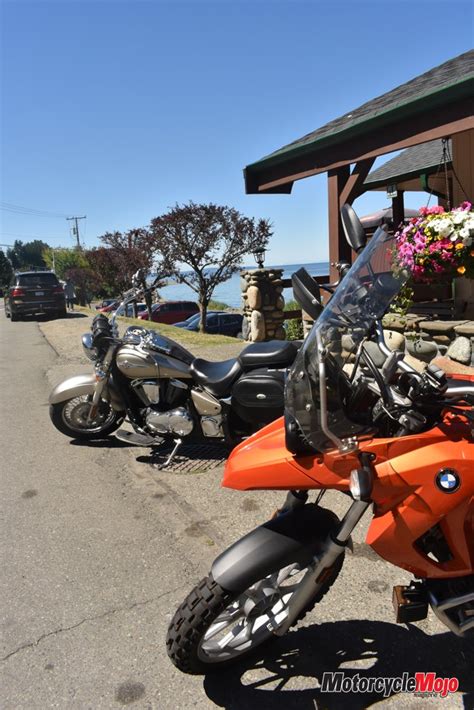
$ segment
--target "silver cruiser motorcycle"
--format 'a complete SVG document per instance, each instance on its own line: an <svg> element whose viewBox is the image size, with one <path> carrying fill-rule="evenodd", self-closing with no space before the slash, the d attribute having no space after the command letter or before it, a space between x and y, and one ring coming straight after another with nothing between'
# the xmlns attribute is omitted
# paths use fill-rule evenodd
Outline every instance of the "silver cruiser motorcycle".
<svg viewBox="0 0 474 710"><path fill-rule="evenodd" d="M291 342L274 341L252 344L243 349L239 357L218 362L197 358L182 346L156 331L133 326L127 330L122 338L118 338L117 313L124 312L126 305L138 299L144 293L136 285L124 295L121 304L110 320L103 314L95 316L90 331L82 337L83 349L88 358L95 363L95 374L74 376L57 385L50 394L50 416L53 424L60 432L74 439L91 440L104 438L117 430L126 418L135 431L120 430L116 434L117 438L142 446L174 442L174 447L166 463L170 462L183 441L200 443L223 440L230 448L282 414L284 406L284 387L287 370L292 364L298 351L298 346Z"/></svg>

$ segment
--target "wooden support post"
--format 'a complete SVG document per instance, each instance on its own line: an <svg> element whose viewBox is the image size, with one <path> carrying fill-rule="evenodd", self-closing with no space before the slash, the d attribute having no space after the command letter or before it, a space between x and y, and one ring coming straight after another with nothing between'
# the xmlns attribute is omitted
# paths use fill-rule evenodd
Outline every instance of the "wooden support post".
<svg viewBox="0 0 474 710"><path fill-rule="evenodd" d="M335 281L338 277L338 272L332 264L341 261L347 261L350 263L352 259L351 249L347 243L343 232L340 214L340 196L350 176L350 166L347 165L328 172L328 179L329 241L330 280Z"/></svg>
<svg viewBox="0 0 474 710"><path fill-rule="evenodd" d="M453 166L457 176L453 175L453 197L451 207L456 207L465 200L473 201L474 197L474 130L472 130L452 136L452 154Z"/></svg>
<svg viewBox="0 0 474 710"><path fill-rule="evenodd" d="M399 226L404 220L404 192L398 189L396 196L392 198L392 215L393 229L395 233L398 230Z"/></svg>

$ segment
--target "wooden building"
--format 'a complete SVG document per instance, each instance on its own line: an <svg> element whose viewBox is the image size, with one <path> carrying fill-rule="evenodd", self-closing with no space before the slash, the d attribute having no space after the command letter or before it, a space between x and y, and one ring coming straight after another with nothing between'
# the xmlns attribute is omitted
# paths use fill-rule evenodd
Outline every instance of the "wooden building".
<svg viewBox="0 0 474 710"><path fill-rule="evenodd" d="M474 50L450 60L374 99L285 146L244 169L246 193L290 193L295 181L322 173L328 175L329 261L350 260L351 254L343 235L339 209L343 203L349 203L368 190L386 189L388 185L394 186L393 217L394 223L404 215L403 192L412 189L429 191L442 201L449 201L452 206L474 197ZM409 148L403 153L371 173L372 166L378 156ZM440 155L442 147L447 147L448 152L440 172Z"/></svg>

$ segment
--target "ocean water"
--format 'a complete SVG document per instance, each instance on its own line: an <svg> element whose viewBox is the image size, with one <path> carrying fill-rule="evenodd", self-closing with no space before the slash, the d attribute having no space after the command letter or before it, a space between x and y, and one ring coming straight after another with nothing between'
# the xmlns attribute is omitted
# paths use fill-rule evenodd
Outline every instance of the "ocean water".
<svg viewBox="0 0 474 710"><path fill-rule="evenodd" d="M240 285L240 273L238 272L229 279L223 283L217 286L211 299L223 302L234 308L241 308L242 304ZM284 265L277 265L265 266L269 269L284 269L282 278L290 278L292 274L303 266L313 276L327 275L329 272L329 262L315 262L313 263L304 263ZM189 287L185 284L172 284L159 289L159 297L166 300L190 300L197 301L197 294ZM286 302L294 298L292 289L285 289L283 293ZM243 269L249 268L251 269L257 267L243 267Z"/></svg>

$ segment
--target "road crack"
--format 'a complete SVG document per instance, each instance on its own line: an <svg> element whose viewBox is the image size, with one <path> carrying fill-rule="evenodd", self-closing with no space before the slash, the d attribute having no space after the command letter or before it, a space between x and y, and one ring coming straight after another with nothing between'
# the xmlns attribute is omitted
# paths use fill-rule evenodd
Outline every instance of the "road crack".
<svg viewBox="0 0 474 710"><path fill-rule="evenodd" d="M3 662L25 649L36 647L44 640L53 636L76 629L85 623L99 620L123 611L129 611L140 606L144 606L157 601L168 595L183 589L186 585L181 585L150 599L135 602L129 605L124 606L111 609L96 616L86 617L80 621L68 627L61 627L52 631L43 634L34 641L20 645L17 649L13 650L4 657L0 659Z"/></svg>

